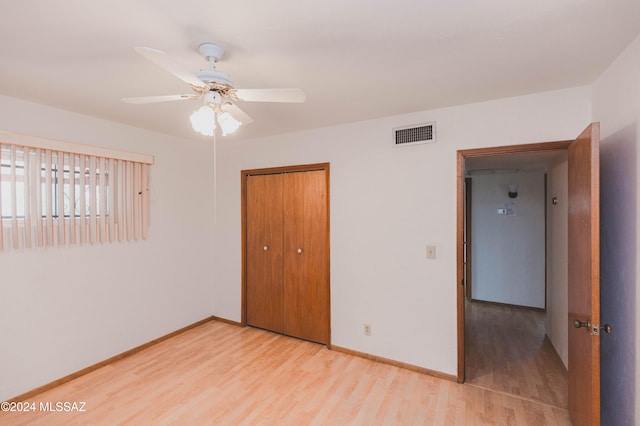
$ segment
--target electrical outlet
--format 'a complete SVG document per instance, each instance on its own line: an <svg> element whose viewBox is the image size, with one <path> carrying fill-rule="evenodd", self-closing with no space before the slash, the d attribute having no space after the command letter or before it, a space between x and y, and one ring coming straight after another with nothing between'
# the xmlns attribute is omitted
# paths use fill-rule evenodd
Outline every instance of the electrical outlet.
<svg viewBox="0 0 640 426"><path fill-rule="evenodd" d="M371 325L369 324L364 324L363 331L365 336L371 336Z"/></svg>
<svg viewBox="0 0 640 426"><path fill-rule="evenodd" d="M436 246L434 245L427 245L426 248L426 258L429 259L436 259Z"/></svg>

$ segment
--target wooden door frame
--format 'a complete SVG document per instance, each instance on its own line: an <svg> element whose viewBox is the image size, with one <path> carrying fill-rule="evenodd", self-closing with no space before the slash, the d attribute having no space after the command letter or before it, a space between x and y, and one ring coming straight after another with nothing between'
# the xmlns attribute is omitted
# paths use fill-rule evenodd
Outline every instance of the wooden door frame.
<svg viewBox="0 0 640 426"><path fill-rule="evenodd" d="M241 279L241 324L244 328L247 324L246 297L247 276L246 269L247 208L247 177L253 175L279 174L301 172L324 170L326 174L326 185L327 233L325 237L327 242L327 263L326 267L328 271L327 277L328 295L327 305L328 319L328 340L327 347L331 349L331 316L330 293L330 220L330 162L318 163L264 168L245 170L241 170Z"/></svg>
<svg viewBox="0 0 640 426"><path fill-rule="evenodd" d="M457 276L456 282L457 290L457 330L458 364L457 383L465 383L465 290L464 281L465 277L464 264L464 236L465 192L464 188L465 176L465 159L470 158L512 154L531 153L545 151L568 150L569 146L574 141L572 140L526 144L470 149L457 151L457 160L456 185L457 189L456 204L456 254Z"/></svg>
<svg viewBox="0 0 640 426"><path fill-rule="evenodd" d="M467 300L472 300L472 280L471 276L472 260L472 238L471 234L472 220L471 212L472 198L472 177L464 177L464 208L465 210L463 218L464 222L463 249L464 284Z"/></svg>

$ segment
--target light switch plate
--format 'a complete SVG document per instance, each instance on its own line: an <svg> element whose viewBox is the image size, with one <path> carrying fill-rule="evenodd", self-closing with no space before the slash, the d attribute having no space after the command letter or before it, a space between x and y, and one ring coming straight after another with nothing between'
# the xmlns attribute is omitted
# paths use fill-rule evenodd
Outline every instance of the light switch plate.
<svg viewBox="0 0 640 426"><path fill-rule="evenodd" d="M426 258L429 259L436 259L436 246L434 245L427 245L426 248Z"/></svg>

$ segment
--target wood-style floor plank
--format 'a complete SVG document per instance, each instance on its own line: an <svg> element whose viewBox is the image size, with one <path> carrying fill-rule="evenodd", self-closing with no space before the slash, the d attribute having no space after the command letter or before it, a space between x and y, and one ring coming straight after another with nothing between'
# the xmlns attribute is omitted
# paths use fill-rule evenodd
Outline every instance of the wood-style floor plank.
<svg viewBox="0 0 640 426"><path fill-rule="evenodd" d="M251 328L241 328L218 321L211 321L32 398L32 402L86 402L86 412L78 413L52 412L0 413L1 425L173 425L487 425L568 425L569 421L565 410L496 392L460 384L331 350L323 346Z"/></svg>
<svg viewBox="0 0 640 426"><path fill-rule="evenodd" d="M565 367L546 336L544 323L545 313L536 310L486 303L466 302L466 381L471 384L561 408L568 409L568 377Z"/></svg>

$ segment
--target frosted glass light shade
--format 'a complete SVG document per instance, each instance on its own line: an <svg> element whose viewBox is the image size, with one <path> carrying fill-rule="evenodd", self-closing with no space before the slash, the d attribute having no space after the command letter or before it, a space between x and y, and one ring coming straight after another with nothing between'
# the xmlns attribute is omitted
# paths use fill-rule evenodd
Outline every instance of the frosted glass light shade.
<svg viewBox="0 0 640 426"><path fill-rule="evenodd" d="M241 123L232 116L227 112L223 112L218 114L218 122L221 128L223 135L225 136L234 132L240 127Z"/></svg>
<svg viewBox="0 0 640 426"><path fill-rule="evenodd" d="M206 136L213 136L215 132L216 127L215 118L215 111L210 107L205 105L200 108L196 111L191 114L190 119L193 129L198 132Z"/></svg>

